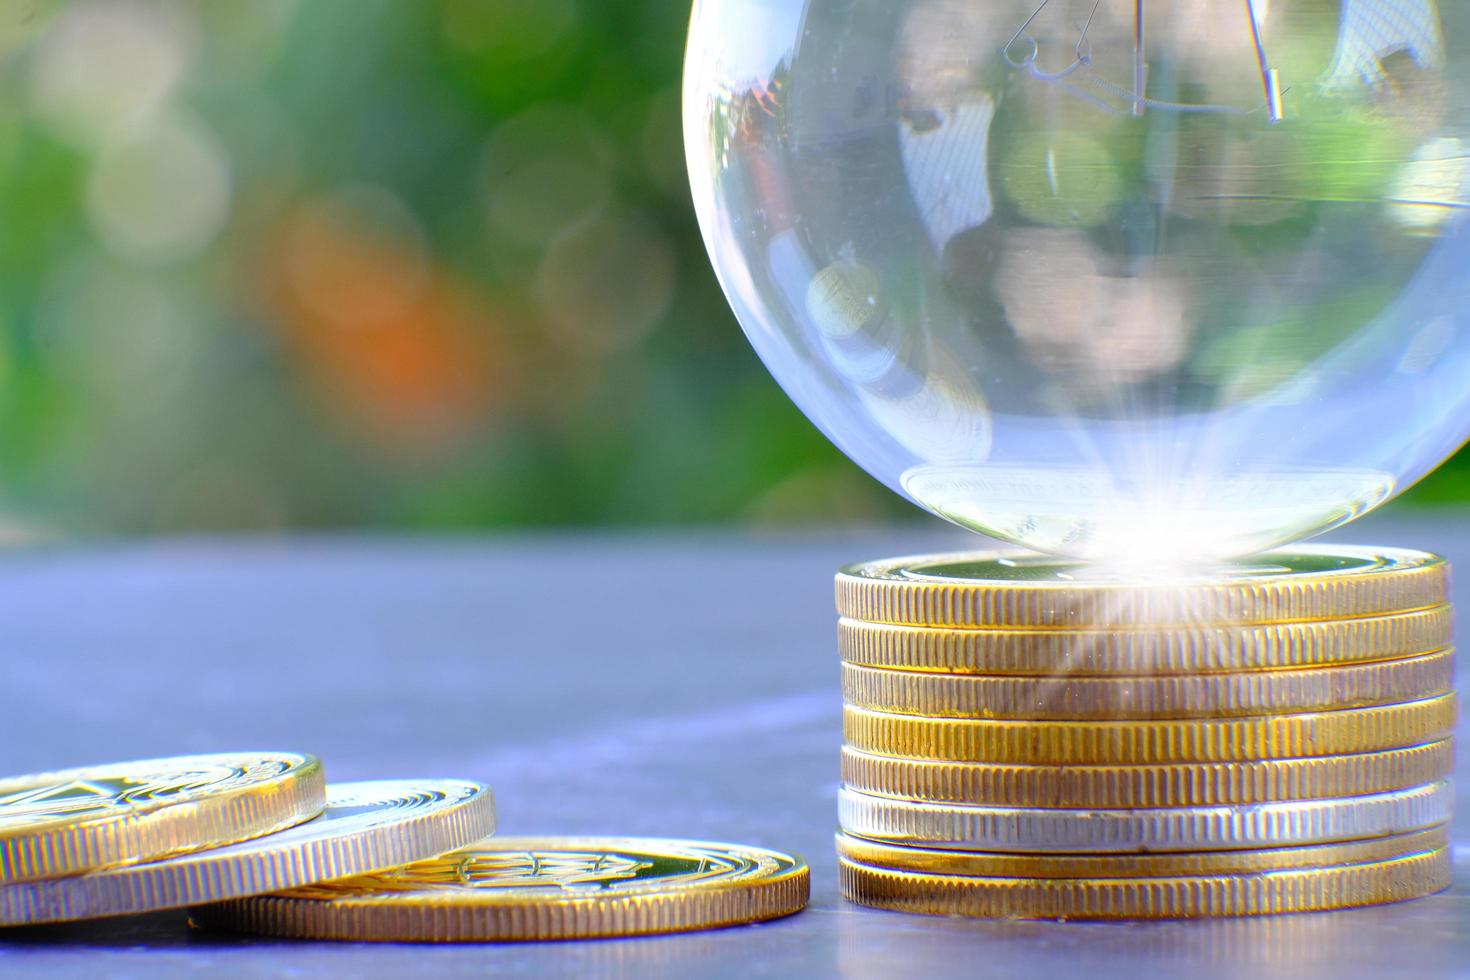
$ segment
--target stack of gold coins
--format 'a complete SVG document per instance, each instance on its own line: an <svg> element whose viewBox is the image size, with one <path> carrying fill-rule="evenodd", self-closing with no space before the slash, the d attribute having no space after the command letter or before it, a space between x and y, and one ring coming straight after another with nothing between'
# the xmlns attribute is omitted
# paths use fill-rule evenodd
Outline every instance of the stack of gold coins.
<svg viewBox="0 0 1470 980"><path fill-rule="evenodd" d="M980 554L903 559L855 566L838 574L837 595L845 706L838 853L843 894L864 905L918 913L1043 918L1141 918L1263 914L1368 905L1418 897L1447 887L1455 705L1447 564L1418 552L1302 546L1193 576L1114 573L1058 559Z"/></svg>

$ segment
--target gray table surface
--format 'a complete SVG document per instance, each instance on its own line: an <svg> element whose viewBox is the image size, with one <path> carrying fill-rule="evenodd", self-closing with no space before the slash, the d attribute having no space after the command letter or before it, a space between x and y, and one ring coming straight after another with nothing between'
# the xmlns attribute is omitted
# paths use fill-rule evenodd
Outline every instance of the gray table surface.
<svg viewBox="0 0 1470 980"><path fill-rule="evenodd" d="M1447 894L1385 908L1251 920L1138 924L964 921L876 912L847 905L837 895L832 847L840 711L830 577L840 563L974 543L941 530L867 533L571 535L487 538L196 540L41 548L0 558L0 772L21 772L132 757L264 747L314 751L335 779L431 775L480 777L496 788L503 833L660 834L753 843L802 852L813 868L812 907L797 917L759 926L661 938L533 945L437 947L284 942L191 931L182 912L39 929L0 931L0 973L69 976L559 975L698 976L1052 976L1084 971L1089 980L1158 976L1349 977L1470 976L1470 814L1462 803L1456 825L1457 884ZM1365 520L1339 539L1430 548L1470 565L1469 515Z"/></svg>

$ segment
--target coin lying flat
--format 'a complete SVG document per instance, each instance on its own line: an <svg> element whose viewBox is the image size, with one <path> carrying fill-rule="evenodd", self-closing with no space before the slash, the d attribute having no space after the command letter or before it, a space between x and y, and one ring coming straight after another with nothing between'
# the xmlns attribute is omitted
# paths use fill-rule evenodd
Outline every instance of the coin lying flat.
<svg viewBox="0 0 1470 980"><path fill-rule="evenodd" d="M1220 850L1324 843L1395 835L1433 827L1449 821L1455 797L1450 783L1443 781L1415 788L1365 796L1239 806L1106 810L993 807L925 803L870 796L843 787L839 792L839 823L846 833L870 839L935 848L1032 853L1061 852L1118 853Z"/></svg>
<svg viewBox="0 0 1470 980"><path fill-rule="evenodd" d="M1221 762L1352 754L1416 745L1452 736L1456 717L1456 696L1447 694L1399 704L1334 711L1214 719L1039 721L933 718L875 712L849 706L844 707L844 737L851 747L874 754L947 761L1052 765L1143 765L1182 762Z"/></svg>
<svg viewBox="0 0 1470 980"><path fill-rule="evenodd" d="M1138 766L1030 765L948 762L878 756L843 747L841 780L855 790L875 795L940 803L964 803L1006 806L1116 809L1232 805L1366 795L1416 786L1448 778L1455 768L1453 739L1441 739L1434 742L1363 754L1221 763L1183 763Z"/></svg>
<svg viewBox="0 0 1470 980"><path fill-rule="evenodd" d="M638 935L706 929L772 919L801 911L809 896L809 870L799 858L757 848L675 840L606 838L510 838L485 842L392 872L199 909L193 915L201 924L280 936L351 940L416 941L514 941Z"/></svg>
<svg viewBox="0 0 1470 980"><path fill-rule="evenodd" d="M1044 676L1092 676L1182 674L1297 668L1395 659L1443 650L1453 642L1452 607L1442 604L1417 611L1381 616L1247 626L1225 626L1196 623L1149 629L1009 629L998 623L984 629L893 625L842 618L838 628L839 651L846 662L863 666L965 674Z"/></svg>
<svg viewBox="0 0 1470 980"><path fill-rule="evenodd" d="M458 780L402 780L334 784L328 787L325 810L315 819L265 837L163 860L68 877L0 887L0 925L36 924L144 912L243 897L391 868L457 848L494 832L494 796L481 784Z"/></svg>
<svg viewBox="0 0 1470 980"><path fill-rule="evenodd" d="M911 873L839 859L839 881L842 894L851 901L876 908L920 914L1064 919L1173 918L1257 915L1323 910L1390 903L1424 896L1449 887L1452 871L1449 849L1442 848L1374 862L1236 875L1099 879L1077 878L974 877Z"/></svg>
<svg viewBox="0 0 1470 980"><path fill-rule="evenodd" d="M49 878L161 858L247 839L289 827L317 815L325 803L325 779L320 761L309 755L271 752L200 755L129 762L0 779L0 885Z"/></svg>
<svg viewBox="0 0 1470 980"><path fill-rule="evenodd" d="M1436 606L1448 600L1448 567L1442 558L1421 552L1312 545L1282 549L1223 565L1208 574L1102 577L1093 565L1051 557L994 552L911 557L851 566L837 574L836 605L841 616L868 622L923 626L1098 629L1127 627L1251 625L1340 619L1407 612Z"/></svg>
<svg viewBox="0 0 1470 980"><path fill-rule="evenodd" d="M1340 843L1247 850L1130 854L1030 854L960 851L897 845L838 833L835 846L839 857L859 864L917 873L981 877L1117 879L1232 875L1377 862L1449 847L1448 830L1442 827L1412 833Z"/></svg>
<svg viewBox="0 0 1470 980"><path fill-rule="evenodd" d="M1318 668L1195 675L1087 677L1005 677L948 675L842 665L842 691L847 703L870 710L935 717L1060 720L1121 718L1148 719L1246 716L1350 708L1410 701L1449 692L1453 683L1454 655L1448 651L1404 659Z"/></svg>

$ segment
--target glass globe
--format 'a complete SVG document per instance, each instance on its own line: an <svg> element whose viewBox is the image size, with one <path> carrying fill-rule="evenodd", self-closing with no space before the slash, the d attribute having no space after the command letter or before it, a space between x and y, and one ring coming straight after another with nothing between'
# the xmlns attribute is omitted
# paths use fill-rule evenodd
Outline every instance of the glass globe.
<svg viewBox="0 0 1470 980"><path fill-rule="evenodd" d="M1396 0L696 0L684 84L687 156L704 239L728 298L760 356L795 402L849 456L894 490L949 521L1038 550L1086 559L1199 561L1246 554L1334 527L1381 503L1438 464L1470 435L1470 56L1470 5Z"/></svg>

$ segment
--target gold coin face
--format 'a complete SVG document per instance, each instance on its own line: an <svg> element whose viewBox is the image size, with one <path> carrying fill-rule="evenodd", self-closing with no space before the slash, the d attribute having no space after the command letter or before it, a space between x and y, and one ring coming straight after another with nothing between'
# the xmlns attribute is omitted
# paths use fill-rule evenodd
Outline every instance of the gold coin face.
<svg viewBox="0 0 1470 980"><path fill-rule="evenodd" d="M49 823L83 820L93 816L129 811L135 815L171 804L197 800L205 796L237 792L272 783L284 775L307 766L311 757L288 754L266 755L215 755L170 758L114 764L0 780L0 833L10 833L22 828L39 828Z"/></svg>
<svg viewBox="0 0 1470 980"><path fill-rule="evenodd" d="M0 885L0 925L33 924L146 912L243 897L396 867L457 848L494 832L494 800L486 786L464 780L419 780L334 783L327 790L325 809L313 819L266 836L155 861L9 886Z"/></svg>
<svg viewBox="0 0 1470 980"><path fill-rule="evenodd" d="M317 814L325 803L325 781L320 762L312 756L290 753L243 753L180 757L112 764L0 780L0 884L76 873L87 870L149 860L246 839L294 825Z"/></svg>
<svg viewBox="0 0 1470 980"><path fill-rule="evenodd" d="M1043 556L995 552L913 557L866 563L843 569L837 576L837 604L840 615L859 621L900 625L1023 628L1088 628L1267 624L1393 614L1428 608L1448 600L1447 564L1440 557L1420 552L1323 546L1283 549L1201 570L1175 569L1117 572L1097 565Z"/></svg>
<svg viewBox="0 0 1470 980"><path fill-rule="evenodd" d="M759 921L791 914L804 907L809 893L809 871L799 858L764 849L690 841L626 838L508 838L491 840L386 873L364 876L197 911L201 922L272 934L403 941L524 940L684 931Z"/></svg>
<svg viewBox="0 0 1470 980"><path fill-rule="evenodd" d="M507 847L507 841L493 841L388 873L322 886L320 893L334 897L371 890L387 893L461 891L464 901L532 899L549 894L557 897L672 890L724 884L779 874L795 866L795 860L775 853L718 845L654 841L569 842L565 844L529 841L525 848Z"/></svg>

